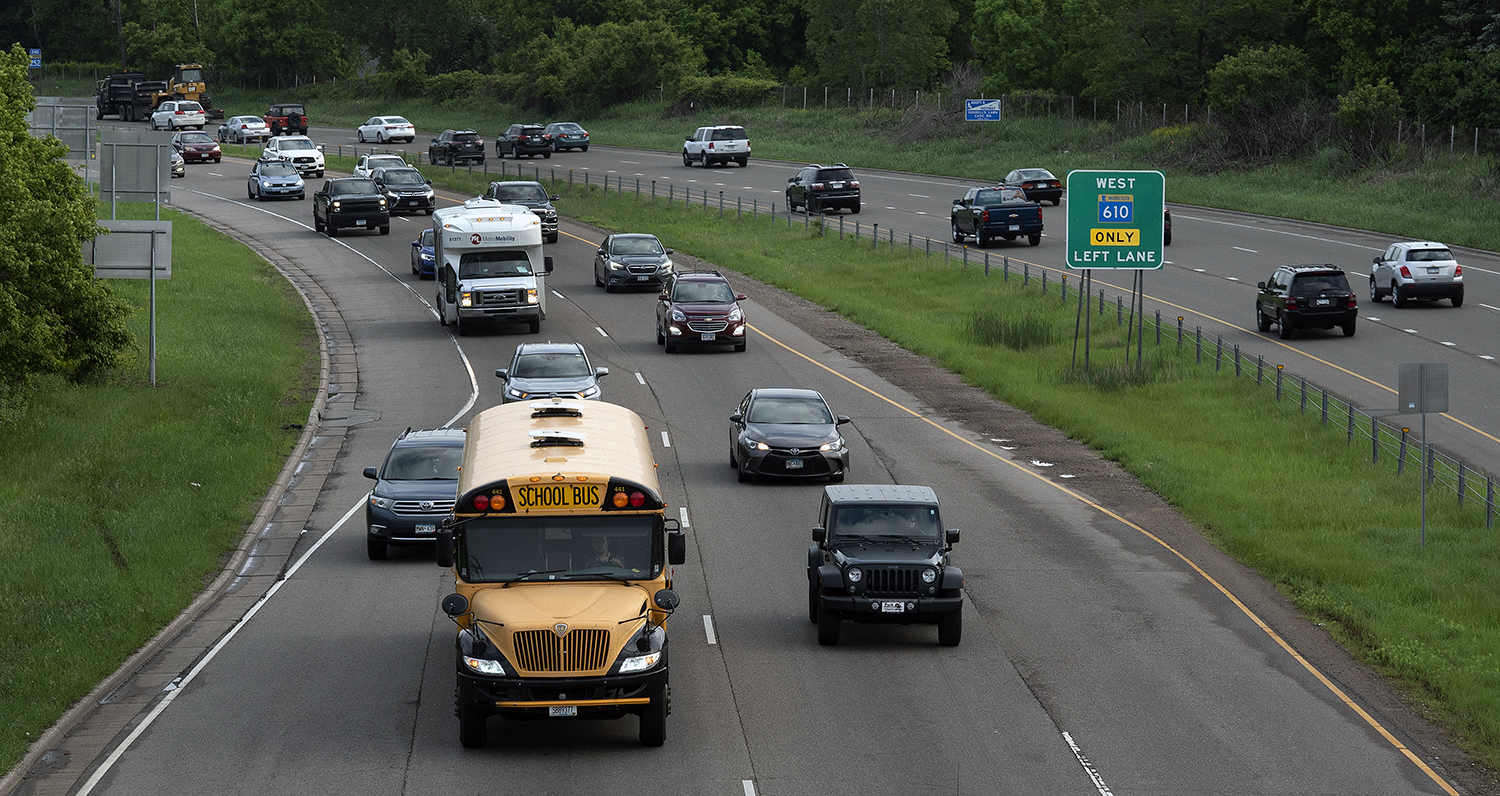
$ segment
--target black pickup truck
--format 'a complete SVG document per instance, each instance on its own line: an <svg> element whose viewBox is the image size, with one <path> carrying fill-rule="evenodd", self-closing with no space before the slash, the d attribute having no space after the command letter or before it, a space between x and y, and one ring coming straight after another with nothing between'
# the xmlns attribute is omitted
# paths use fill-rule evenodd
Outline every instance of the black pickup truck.
<svg viewBox="0 0 1500 796"><path fill-rule="evenodd" d="M973 237L980 248L985 247L996 237L1010 242L1023 235L1033 247L1040 244L1043 220L1040 204L1027 200L1022 188L1002 185L969 189L963 198L954 200L951 215L953 242L963 244L966 237Z"/></svg>

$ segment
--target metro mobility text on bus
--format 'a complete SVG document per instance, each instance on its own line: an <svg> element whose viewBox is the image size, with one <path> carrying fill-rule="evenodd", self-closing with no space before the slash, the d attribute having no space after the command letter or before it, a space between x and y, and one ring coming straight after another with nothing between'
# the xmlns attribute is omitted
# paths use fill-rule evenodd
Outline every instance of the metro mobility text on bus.
<svg viewBox="0 0 1500 796"><path fill-rule="evenodd" d="M555 721L640 716L640 742L653 747L663 744L670 699L666 620L679 602L671 587L671 566L684 563L686 542L677 520L666 517L646 427L638 414L617 405L593 401L554 399L498 405L477 414L468 426L454 513L438 534L437 561L455 572L455 593L443 600L444 611L456 621L457 708L461 743L466 747L484 746L490 716Z"/></svg>

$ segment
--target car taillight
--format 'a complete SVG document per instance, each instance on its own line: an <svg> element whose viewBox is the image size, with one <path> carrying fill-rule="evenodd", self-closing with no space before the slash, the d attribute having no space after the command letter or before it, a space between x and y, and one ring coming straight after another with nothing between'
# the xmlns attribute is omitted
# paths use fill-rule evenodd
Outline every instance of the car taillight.
<svg viewBox="0 0 1500 796"><path fill-rule="evenodd" d="M707 149L712 149L714 148L714 144L713 142L709 142Z"/></svg>
<svg viewBox="0 0 1500 796"><path fill-rule="evenodd" d="M981 216L981 220L987 222L989 221L989 210L985 209L987 210L982 211Z"/></svg>
<svg viewBox="0 0 1500 796"><path fill-rule="evenodd" d="M181 110L177 110L173 113L176 115L184 115L185 112Z"/></svg>
<svg viewBox="0 0 1500 796"><path fill-rule="evenodd" d="M858 188L859 187L859 183L856 179L855 181L851 181L848 183L850 187L854 188Z"/></svg>
<svg viewBox="0 0 1500 796"><path fill-rule="evenodd" d="M1404 265L1399 268L1400 275L1404 278L1411 278L1411 274L1407 266Z"/></svg>
<svg viewBox="0 0 1500 796"><path fill-rule="evenodd" d="M1455 265L1455 269L1454 274L1455 277L1462 275L1462 265Z"/></svg>
<svg viewBox="0 0 1500 796"><path fill-rule="evenodd" d="M824 184L820 182L817 182L810 184L811 189L816 190L821 190L824 188Z"/></svg>
<svg viewBox="0 0 1500 796"><path fill-rule="evenodd" d="M1285 305L1287 309L1297 309L1298 307L1297 301L1295 298L1289 297L1286 301Z"/></svg>
<svg viewBox="0 0 1500 796"><path fill-rule="evenodd" d="M1348 296L1347 307L1351 309L1357 308L1357 298L1355 294L1351 293Z"/></svg>

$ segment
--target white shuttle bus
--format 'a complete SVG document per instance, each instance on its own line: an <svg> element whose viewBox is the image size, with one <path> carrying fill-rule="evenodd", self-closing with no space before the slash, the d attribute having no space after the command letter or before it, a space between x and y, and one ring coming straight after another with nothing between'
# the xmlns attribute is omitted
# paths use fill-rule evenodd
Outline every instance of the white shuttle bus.
<svg viewBox="0 0 1500 796"><path fill-rule="evenodd" d="M460 335L481 324L528 324L530 333L538 333L546 312L545 276L553 271L552 257L543 255L541 219L524 207L478 197L458 206L437 210L433 216L436 276L436 305L442 325L456 324Z"/></svg>

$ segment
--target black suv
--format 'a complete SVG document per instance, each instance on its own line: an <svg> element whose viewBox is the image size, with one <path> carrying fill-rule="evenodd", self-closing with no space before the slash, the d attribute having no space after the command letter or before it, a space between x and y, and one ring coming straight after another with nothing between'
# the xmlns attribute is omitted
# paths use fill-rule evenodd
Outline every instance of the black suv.
<svg viewBox="0 0 1500 796"><path fill-rule="evenodd" d="M1258 283L1256 302L1257 329L1267 333L1274 322L1278 327L1278 334L1281 339L1289 339L1297 329L1312 328L1331 329L1337 326L1342 328L1344 336L1351 337L1356 332L1357 299L1348 282L1344 271L1333 265L1287 265L1277 268L1268 281Z"/></svg>
<svg viewBox="0 0 1500 796"><path fill-rule="evenodd" d="M665 346L666 353L675 353L680 345L733 345L736 352L746 351L746 322L738 301L748 299L745 294L734 292L725 278L716 271L669 272L657 302L656 317L656 342Z"/></svg>
<svg viewBox="0 0 1500 796"><path fill-rule="evenodd" d="M469 162L484 164L485 156L482 138L473 130L458 130L448 129L441 132L438 137L430 142L428 156L430 163L434 165L452 165Z"/></svg>
<svg viewBox="0 0 1500 796"><path fill-rule="evenodd" d="M381 235L388 235L390 231L390 218L387 200L371 179L363 177L325 179L324 186L314 193L313 216L315 231L324 232L331 238L336 236L340 228L370 229L378 227Z"/></svg>
<svg viewBox="0 0 1500 796"><path fill-rule="evenodd" d="M818 627L818 642L825 646L838 644L841 621L896 624L937 624L939 644L956 647L961 641L963 572L950 563L950 552L959 539L958 529L943 529L936 494L930 487L903 485L826 485L808 553L808 616Z"/></svg>
<svg viewBox="0 0 1500 796"><path fill-rule="evenodd" d="M503 158L507 153L518 159L523 155L530 156L540 154L549 159L553 150L551 136L546 133L546 128L538 124L513 124L495 140L496 157Z"/></svg>
<svg viewBox="0 0 1500 796"><path fill-rule="evenodd" d="M490 183L484 197L507 203L525 206L541 219L543 234L547 243L555 243L559 241L558 214L552 202L558 200L558 195L549 195L541 183L533 181L496 181Z"/></svg>
<svg viewBox="0 0 1500 796"><path fill-rule="evenodd" d="M462 460L465 432L461 429L418 430L406 429L394 443L380 468L366 467L363 472L365 477L377 481L366 502L367 553L370 560L385 559L388 544L431 543L436 537L437 527L454 508L459 470Z"/></svg>
<svg viewBox="0 0 1500 796"><path fill-rule="evenodd" d="M859 214L861 207L860 185L846 164L838 163L830 166L811 164L800 170L797 175L789 178L786 190L786 206L789 213L800 205L810 213L820 213L828 209L847 208L852 214Z"/></svg>
<svg viewBox="0 0 1500 796"><path fill-rule="evenodd" d="M271 105L263 119L270 129L271 135L307 135L308 123L304 107L301 103L284 103Z"/></svg>

